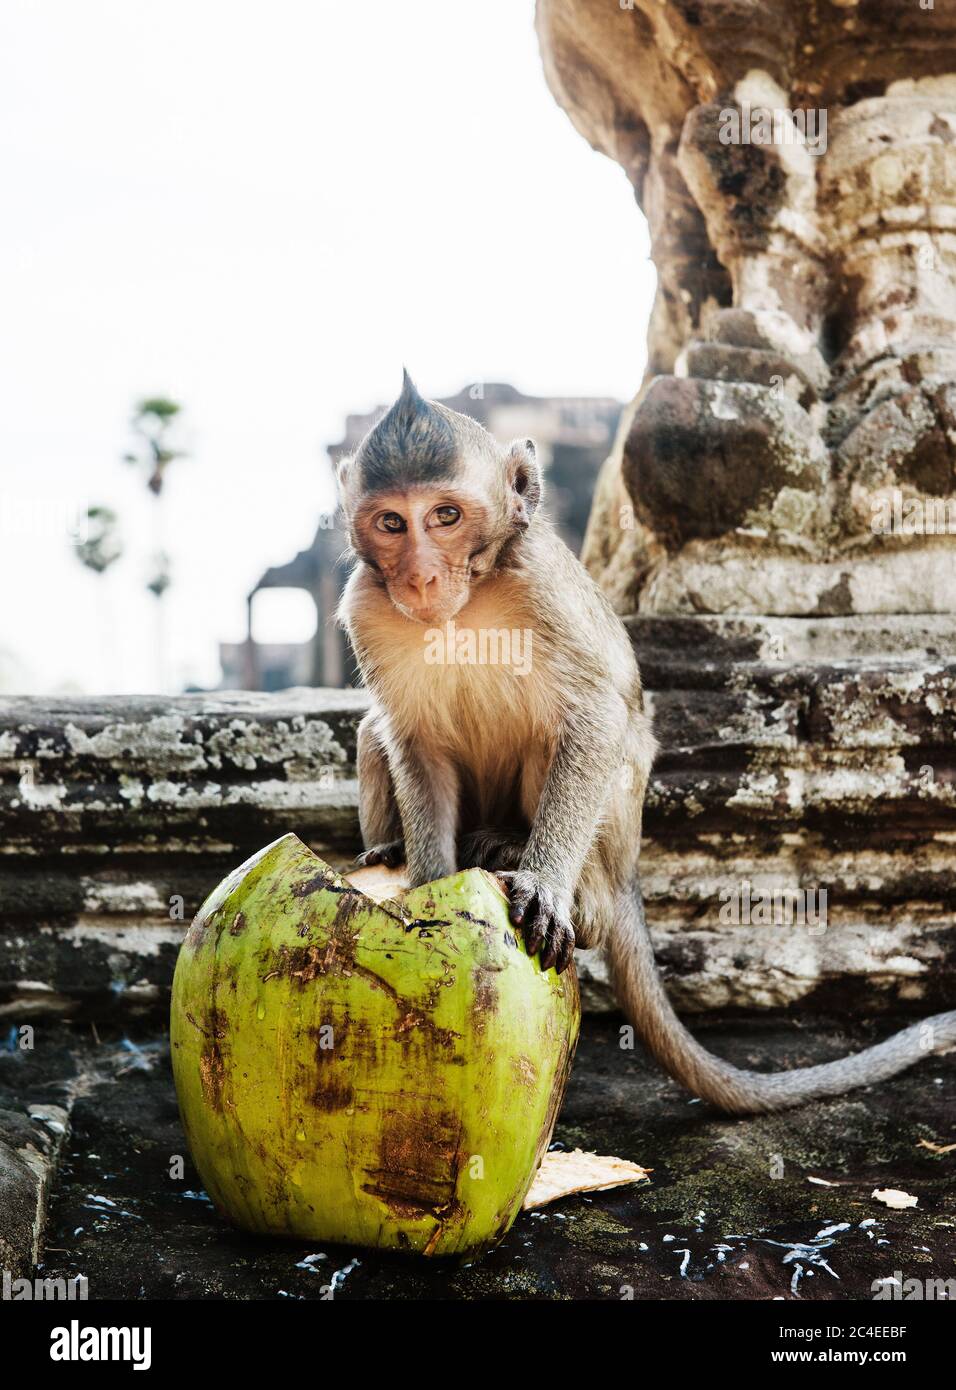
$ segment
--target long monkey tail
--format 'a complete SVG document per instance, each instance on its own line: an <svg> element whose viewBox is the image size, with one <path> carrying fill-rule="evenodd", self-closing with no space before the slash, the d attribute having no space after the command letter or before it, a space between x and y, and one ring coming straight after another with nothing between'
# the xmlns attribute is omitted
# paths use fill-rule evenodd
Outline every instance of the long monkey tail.
<svg viewBox="0 0 956 1390"><path fill-rule="evenodd" d="M785 1109L819 1097L832 1096L889 1078L927 1056L956 1045L956 1011L939 1014L916 1023L880 1043L842 1059L810 1067L770 1074L741 1070L711 1054L696 1041L677 1017L661 983L646 922L639 880L635 879L632 889L617 898L617 916L608 951L612 982L623 1010L659 1063L682 1085L701 1098L731 1114L761 1113Z"/></svg>

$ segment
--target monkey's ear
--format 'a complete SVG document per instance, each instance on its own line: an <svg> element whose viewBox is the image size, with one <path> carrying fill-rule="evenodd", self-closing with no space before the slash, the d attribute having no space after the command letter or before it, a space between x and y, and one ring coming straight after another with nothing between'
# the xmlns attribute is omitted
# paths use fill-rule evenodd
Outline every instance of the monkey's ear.
<svg viewBox="0 0 956 1390"><path fill-rule="evenodd" d="M520 529L526 529L541 499L543 487L541 470L536 457L536 448L533 439L514 440L508 449L506 456L506 473L511 493L514 524Z"/></svg>
<svg viewBox="0 0 956 1390"><path fill-rule="evenodd" d="M339 490L340 496L344 494L349 478L353 462L352 456L343 456L334 466L335 479Z"/></svg>

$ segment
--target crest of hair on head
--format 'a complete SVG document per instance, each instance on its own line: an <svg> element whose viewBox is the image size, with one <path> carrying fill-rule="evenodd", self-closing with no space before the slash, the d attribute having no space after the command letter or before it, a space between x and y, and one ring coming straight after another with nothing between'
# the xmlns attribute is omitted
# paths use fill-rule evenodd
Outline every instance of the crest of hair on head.
<svg viewBox="0 0 956 1390"><path fill-rule="evenodd" d="M367 434L356 452L355 463L362 492L374 492L388 489L401 490L414 485L439 482L455 475L458 449L454 430L446 412L435 404L423 399L405 369L401 394L388 411Z"/></svg>

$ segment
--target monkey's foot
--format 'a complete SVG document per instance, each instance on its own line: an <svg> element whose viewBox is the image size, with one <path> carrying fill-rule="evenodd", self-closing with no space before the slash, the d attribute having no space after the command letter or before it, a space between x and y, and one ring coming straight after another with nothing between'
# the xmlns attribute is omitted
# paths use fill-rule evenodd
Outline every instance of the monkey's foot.
<svg viewBox="0 0 956 1390"><path fill-rule="evenodd" d="M553 892L529 871L499 871L497 875L509 897L511 921L523 931L527 952L532 956L540 952L541 969L555 968L559 974L569 965L573 956L575 941L574 931L567 911Z"/></svg>
<svg viewBox="0 0 956 1390"><path fill-rule="evenodd" d="M356 857L355 863L360 867L369 867L380 865L389 868L396 868L404 864L406 859L404 840L397 840L370 847Z"/></svg>
<svg viewBox="0 0 956 1390"><path fill-rule="evenodd" d="M527 835L511 834L490 830L473 831L462 838L459 849L460 868L480 867L491 872L518 870L527 842Z"/></svg>

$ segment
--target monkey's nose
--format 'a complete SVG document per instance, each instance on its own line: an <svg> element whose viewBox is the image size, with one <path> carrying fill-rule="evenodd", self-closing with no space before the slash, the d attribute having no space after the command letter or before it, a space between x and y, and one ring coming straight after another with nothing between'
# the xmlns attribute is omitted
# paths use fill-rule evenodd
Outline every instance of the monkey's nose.
<svg viewBox="0 0 956 1390"><path fill-rule="evenodd" d="M408 576L408 584L415 594L421 606L426 607L433 599L437 591L437 574L418 573Z"/></svg>

